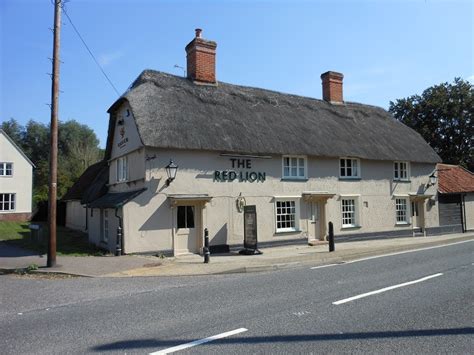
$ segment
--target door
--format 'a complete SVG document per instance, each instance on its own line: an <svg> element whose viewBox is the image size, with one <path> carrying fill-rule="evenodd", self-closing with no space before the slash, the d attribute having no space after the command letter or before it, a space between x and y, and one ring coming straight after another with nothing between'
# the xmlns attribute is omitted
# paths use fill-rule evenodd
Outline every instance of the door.
<svg viewBox="0 0 474 355"><path fill-rule="evenodd" d="M187 205L185 206L177 206L176 219L176 234L175 249L174 251L175 255L191 253L199 253L198 232L198 221L196 213L198 208L193 205Z"/></svg>
<svg viewBox="0 0 474 355"><path fill-rule="evenodd" d="M320 206L319 202L313 202L311 205L311 222L313 225L314 229L314 239L316 240L320 240L321 238L321 225Z"/></svg>
<svg viewBox="0 0 474 355"><path fill-rule="evenodd" d="M417 230L421 230L422 224L421 225L419 206L419 202L413 201L411 204L411 209L412 223L413 229Z"/></svg>

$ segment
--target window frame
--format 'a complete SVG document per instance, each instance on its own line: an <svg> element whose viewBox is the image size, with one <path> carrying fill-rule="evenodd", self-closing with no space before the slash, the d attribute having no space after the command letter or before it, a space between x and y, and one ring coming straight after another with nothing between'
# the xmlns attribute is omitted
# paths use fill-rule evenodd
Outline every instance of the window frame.
<svg viewBox="0 0 474 355"><path fill-rule="evenodd" d="M116 181L119 182L124 182L128 181L129 175L128 162L128 158L127 156L123 156L118 158L117 157L116 168Z"/></svg>
<svg viewBox="0 0 474 355"><path fill-rule="evenodd" d="M300 222L300 215L299 198L276 198L274 204L275 212L274 210L275 222L275 234L284 233L300 232L299 226ZM294 209L293 227L278 227L278 222L279 224L278 217L279 215L283 216L284 215L292 215L287 213L278 213L278 209L286 208L290 208L293 207ZM291 202L295 205L293 206L282 206L278 207L278 203ZM286 221L281 220L280 223Z"/></svg>
<svg viewBox="0 0 474 355"><path fill-rule="evenodd" d="M410 202L408 197L400 196L395 196L395 221L396 225L406 225L410 224L410 218L411 214L410 210L411 210L410 206ZM398 201L404 201L405 209L404 208L405 219L403 220L399 220L399 211L403 212L403 210L399 210L399 206L401 206Z"/></svg>
<svg viewBox="0 0 474 355"><path fill-rule="evenodd" d="M0 193L0 212L14 212L16 209L16 193ZM6 204L10 205L8 209L4 209L5 204ZM8 195L9 197L8 201L5 200L5 196Z"/></svg>
<svg viewBox="0 0 474 355"><path fill-rule="evenodd" d="M0 162L0 177L12 177L13 175L13 166L14 166L13 162ZM10 172L10 174L5 173L9 170ZM7 168L8 165L10 165L10 169Z"/></svg>
<svg viewBox="0 0 474 355"><path fill-rule="evenodd" d="M410 181L410 162L408 161L394 161L393 164L393 180L396 181ZM405 172L405 177L400 176L403 171ZM401 169L403 163L405 165L405 169L403 170L402 168Z"/></svg>
<svg viewBox="0 0 474 355"><path fill-rule="evenodd" d="M360 179L361 177L361 166L360 159L358 158L344 157L340 157L339 160L339 178L342 179ZM350 166L351 171L351 175L349 176L347 175L347 171L349 167L346 165L349 160L351 163L351 168ZM353 162L356 162L357 166L356 167L357 175L352 174L354 167ZM344 169L346 175L341 175L342 169ZM344 161L344 168L342 165L342 161Z"/></svg>
<svg viewBox="0 0 474 355"><path fill-rule="evenodd" d="M340 210L341 224L341 229L345 229L356 228L360 227L360 216L359 195L344 195L346 196L341 196ZM353 202L352 206L354 211L350 211L344 210L344 201L348 201L350 200L354 201ZM344 222L345 219L344 214L349 212L353 213L352 214L353 223L349 224Z"/></svg>
<svg viewBox="0 0 474 355"><path fill-rule="evenodd" d="M308 175L307 170L308 172L308 165L307 156L301 155L283 155L282 158L282 179L285 180L306 180ZM293 175L291 174L292 168L294 168L291 164L291 159L296 159L296 169L297 175ZM303 168L304 172L303 176L299 175L300 169L300 159L303 159L303 164L304 164ZM285 175L285 168L288 167L289 169L289 175ZM291 165L285 165L285 159L289 159L289 164Z"/></svg>

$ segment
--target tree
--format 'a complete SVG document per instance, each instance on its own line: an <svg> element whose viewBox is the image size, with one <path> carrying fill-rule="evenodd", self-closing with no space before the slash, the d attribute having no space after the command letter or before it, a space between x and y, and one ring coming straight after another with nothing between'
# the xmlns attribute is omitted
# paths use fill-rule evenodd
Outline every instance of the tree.
<svg viewBox="0 0 474 355"><path fill-rule="evenodd" d="M455 77L453 84L444 83L430 87L420 95L416 95L390 102L389 110L396 119L417 131L434 149L445 163L459 164L472 171L474 170L473 153L473 146L474 132L472 120L474 111L474 88L470 82Z"/></svg>
<svg viewBox="0 0 474 355"><path fill-rule="evenodd" d="M58 127L59 134L58 141L58 198L61 198L79 177L86 168L103 158L103 151L99 147L99 141L92 129L85 125L81 124L74 120L63 122L59 122ZM2 122L1 127L24 152L36 166L34 170L34 176L33 197L34 203L48 200L49 172L50 126L30 119L24 128L14 118L8 121Z"/></svg>

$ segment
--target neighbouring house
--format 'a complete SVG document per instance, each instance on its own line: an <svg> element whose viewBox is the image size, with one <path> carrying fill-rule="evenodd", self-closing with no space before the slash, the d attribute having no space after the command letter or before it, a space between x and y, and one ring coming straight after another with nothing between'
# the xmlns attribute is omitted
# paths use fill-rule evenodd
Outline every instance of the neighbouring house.
<svg viewBox="0 0 474 355"><path fill-rule="evenodd" d="M108 178L108 166L107 161L100 161L90 166L89 166L74 184L61 199L66 205L66 211L65 226L71 229L77 230L85 232L88 228L88 215L87 202L89 202L89 193L92 186L97 186L93 183L100 181L104 189ZM105 179L100 179L105 175Z"/></svg>
<svg viewBox="0 0 474 355"><path fill-rule="evenodd" d="M150 70L143 71L124 94L108 110L110 115L106 154L109 165L106 193L86 205L90 210L88 231L90 241L113 251L118 241L124 253L154 252L159 251L177 254L202 252L205 227L209 232L211 252L242 246L244 235L243 206L255 206L257 217L257 232L259 244L305 243L326 239L331 221L338 240L437 234L446 231L439 224L436 182L433 178L440 158L418 133L396 120L383 108L343 101L343 74L331 71L322 74L323 100L218 82L215 71L216 43L202 38L200 30L196 30L196 36L185 48L187 55L187 78ZM119 224L123 229L122 240L116 239Z"/></svg>
<svg viewBox="0 0 474 355"><path fill-rule="evenodd" d="M33 169L35 166L26 155L4 131L0 128L0 221L26 221L30 219L32 214L32 198L33 176Z"/></svg>
<svg viewBox="0 0 474 355"><path fill-rule="evenodd" d="M451 228L453 232L464 232L470 230L474 230L474 174L460 166L457 165L437 164L438 180L439 224L445 228Z"/></svg>

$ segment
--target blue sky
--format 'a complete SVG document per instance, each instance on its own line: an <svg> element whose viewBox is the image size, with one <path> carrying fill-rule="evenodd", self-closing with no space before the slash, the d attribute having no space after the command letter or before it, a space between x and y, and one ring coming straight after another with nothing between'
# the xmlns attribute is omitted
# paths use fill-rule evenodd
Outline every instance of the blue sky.
<svg viewBox="0 0 474 355"><path fill-rule="evenodd" d="M344 72L344 99L388 108L390 101L422 92L427 87L461 77L474 82L473 1L435 1L431 0L369 1L358 0L348 1L195 1L121 0L72 0L66 3L66 10L84 39L120 93L124 92L143 69L153 69L177 75L183 74L175 65L185 66L185 46L194 36L194 28L203 28L203 37L217 42L217 77L220 81L318 98L322 97L320 74L328 70ZM48 123L50 119L51 80L47 73L51 73L52 42L53 8L51 0L0 0L0 121L16 118L23 125L30 119ZM107 110L118 97L104 77L73 30L64 15L61 39L61 71L60 120L74 119L93 128L104 147L106 141L108 118Z"/></svg>

